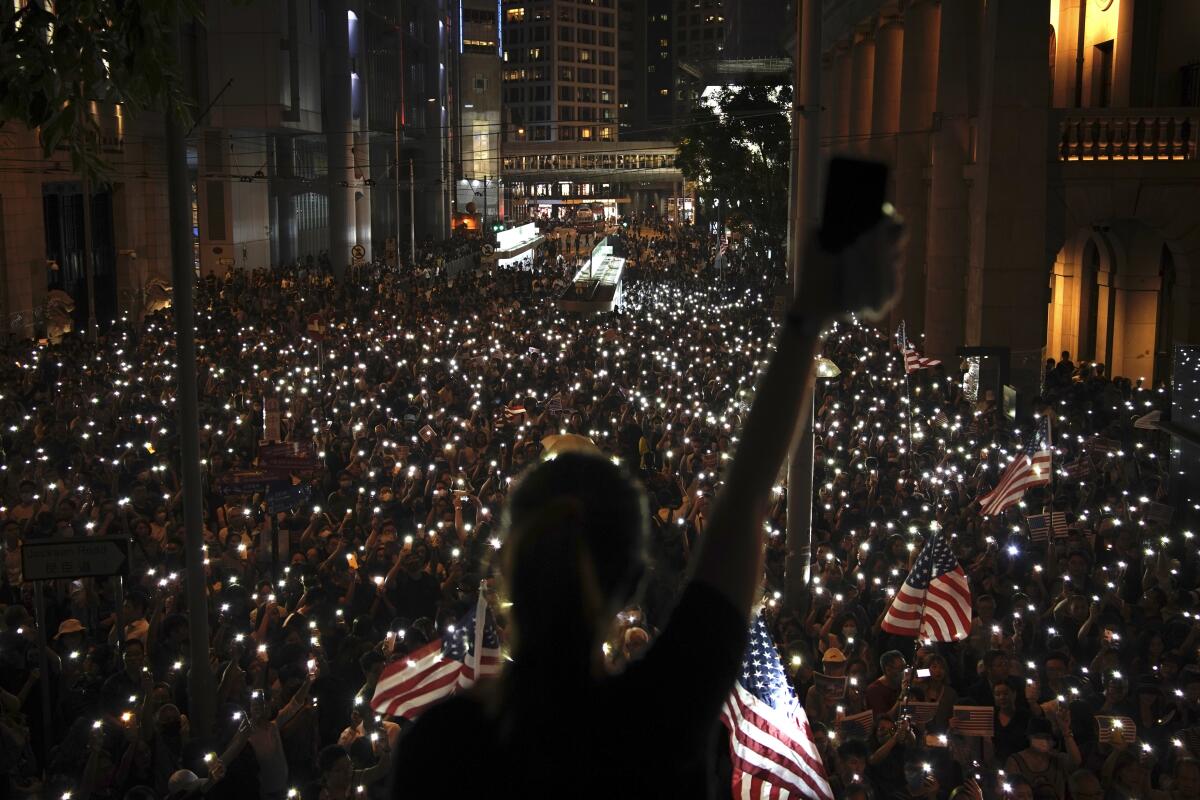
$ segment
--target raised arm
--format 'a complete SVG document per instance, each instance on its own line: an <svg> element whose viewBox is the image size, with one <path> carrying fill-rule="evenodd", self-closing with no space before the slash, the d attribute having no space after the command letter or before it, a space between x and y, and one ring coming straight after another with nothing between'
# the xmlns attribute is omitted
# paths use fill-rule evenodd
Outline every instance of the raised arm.
<svg viewBox="0 0 1200 800"><path fill-rule="evenodd" d="M819 333L826 324L842 312L863 308L886 309L894 300L901 243L901 225L889 219L858 240L837 258L809 246L798 300L787 317L745 423L724 487L719 492L694 556L694 576L720 591L747 617L762 574L763 524L772 488L784 458L793 446L800 422L808 412ZM839 289L838 276L846 290L870 291L875 297L854 299Z"/></svg>

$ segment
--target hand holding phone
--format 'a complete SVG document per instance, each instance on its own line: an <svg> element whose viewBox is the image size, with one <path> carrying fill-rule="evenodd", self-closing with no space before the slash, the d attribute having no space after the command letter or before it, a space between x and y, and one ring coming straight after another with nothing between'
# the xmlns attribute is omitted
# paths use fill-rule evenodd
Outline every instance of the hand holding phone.
<svg viewBox="0 0 1200 800"><path fill-rule="evenodd" d="M822 224L805 253L801 284L795 311L806 316L836 316L853 313L871 320L880 319L898 299L899 271L903 242L903 227L886 201L888 167L879 163L836 158L829 163Z"/></svg>

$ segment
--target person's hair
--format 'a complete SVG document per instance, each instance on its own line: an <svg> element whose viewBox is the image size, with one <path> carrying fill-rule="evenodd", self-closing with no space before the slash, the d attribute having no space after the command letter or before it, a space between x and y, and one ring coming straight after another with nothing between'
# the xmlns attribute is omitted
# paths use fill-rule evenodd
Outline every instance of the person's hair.
<svg viewBox="0 0 1200 800"><path fill-rule="evenodd" d="M996 661L1001 658L1008 659L1008 654L1004 650L995 649L987 651L983 659L985 669L990 669L995 662Z"/></svg>
<svg viewBox="0 0 1200 800"><path fill-rule="evenodd" d="M1051 661L1056 660L1063 662L1064 665L1069 665L1070 662L1069 657L1064 651L1056 650L1052 650L1043 657L1042 661L1043 667Z"/></svg>
<svg viewBox="0 0 1200 800"><path fill-rule="evenodd" d="M857 740L849 740L839 745L836 752L839 758L843 760L853 757L859 757L865 760L869 757L870 753L868 748L864 742Z"/></svg>
<svg viewBox="0 0 1200 800"><path fill-rule="evenodd" d="M635 593L644 564L644 549L648 532L649 509L643 490L620 467L598 454L568 453L534 465L514 484L501 522L506 534L503 557L503 572L511 602L517 652L514 672L538 673L544 669L557 679L580 677L578 670L591 663L597 643L597 626ZM543 695L545 685L534 690Z"/></svg>
<svg viewBox="0 0 1200 800"><path fill-rule="evenodd" d="M317 763L319 775L323 776L330 770L343 758L349 759L349 754L345 748L337 744L327 746L320 751L317 756Z"/></svg>
<svg viewBox="0 0 1200 800"><path fill-rule="evenodd" d="M891 650L885 652L881 655L879 661L881 671L886 671L887 667L896 659L904 660L903 654L896 650Z"/></svg>
<svg viewBox="0 0 1200 800"><path fill-rule="evenodd" d="M374 666L386 663L386 658L377 650L372 649L363 654L359 660L359 666L365 672L369 672Z"/></svg>

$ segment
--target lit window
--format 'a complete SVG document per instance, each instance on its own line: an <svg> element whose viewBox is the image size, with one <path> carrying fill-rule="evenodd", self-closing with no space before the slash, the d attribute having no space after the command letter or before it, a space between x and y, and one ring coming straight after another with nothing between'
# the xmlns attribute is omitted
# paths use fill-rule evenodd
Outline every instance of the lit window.
<svg viewBox="0 0 1200 800"><path fill-rule="evenodd" d="M511 8L507 10L506 15L508 22L519 22L524 20L525 16L525 10L522 6L517 8Z"/></svg>
<svg viewBox="0 0 1200 800"><path fill-rule="evenodd" d="M592 139L592 129L589 127L585 127L580 129L580 138L585 139Z"/></svg>

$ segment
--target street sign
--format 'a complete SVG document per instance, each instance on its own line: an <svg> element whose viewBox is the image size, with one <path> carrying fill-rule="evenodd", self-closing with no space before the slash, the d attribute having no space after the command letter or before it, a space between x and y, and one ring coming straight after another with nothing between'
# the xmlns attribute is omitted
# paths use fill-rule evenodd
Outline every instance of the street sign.
<svg viewBox="0 0 1200 800"><path fill-rule="evenodd" d="M23 579L29 581L67 579L121 575L126 577L129 573L131 558L131 539L121 536L60 538L41 540L26 540L21 548Z"/></svg>
<svg viewBox="0 0 1200 800"><path fill-rule="evenodd" d="M359 263L365 259L365 248L360 244L355 244L351 249L351 255L354 262Z"/></svg>

